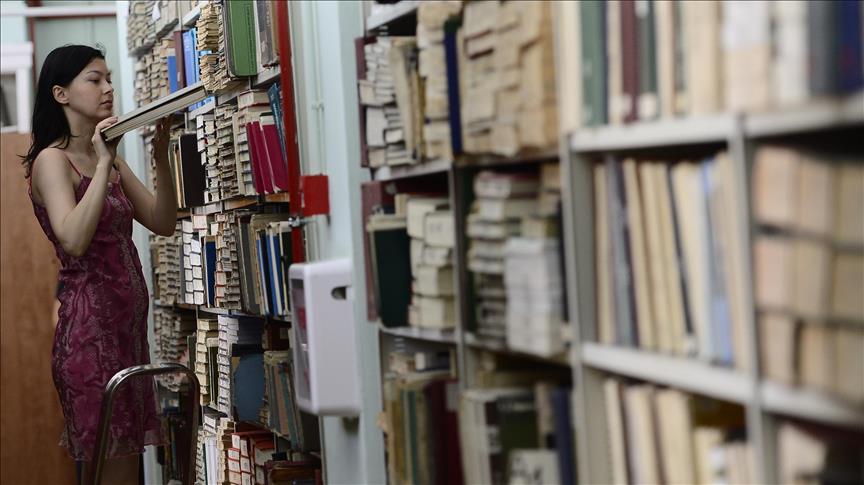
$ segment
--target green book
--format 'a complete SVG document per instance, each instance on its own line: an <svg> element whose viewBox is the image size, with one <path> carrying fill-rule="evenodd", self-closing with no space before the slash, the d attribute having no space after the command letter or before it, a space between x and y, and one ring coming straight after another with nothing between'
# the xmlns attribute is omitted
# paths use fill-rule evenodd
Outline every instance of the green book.
<svg viewBox="0 0 864 485"><path fill-rule="evenodd" d="M255 12L252 0L232 0L224 3L224 21L226 43L225 47L229 74L234 77L249 76L256 75L258 71L255 32Z"/></svg>
<svg viewBox="0 0 864 485"><path fill-rule="evenodd" d="M594 126L607 124L606 43L606 31L605 2L586 1L579 3L580 13L581 51L582 67L581 71L582 81L582 124L586 126Z"/></svg>
<svg viewBox="0 0 864 485"><path fill-rule="evenodd" d="M373 263L372 268L379 314L382 324L387 327L404 326L408 323L408 306L410 302L412 277L410 267L410 242L404 218L377 215L373 217L367 227ZM387 218L386 222L381 218Z"/></svg>

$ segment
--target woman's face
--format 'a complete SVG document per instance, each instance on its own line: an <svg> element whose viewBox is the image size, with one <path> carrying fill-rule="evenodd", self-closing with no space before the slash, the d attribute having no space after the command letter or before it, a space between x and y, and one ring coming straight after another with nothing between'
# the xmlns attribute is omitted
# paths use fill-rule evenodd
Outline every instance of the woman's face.
<svg viewBox="0 0 864 485"><path fill-rule="evenodd" d="M58 100L74 111L97 122L113 115L113 101L114 89L111 82L111 73L103 59L95 58L78 74L64 91Z"/></svg>

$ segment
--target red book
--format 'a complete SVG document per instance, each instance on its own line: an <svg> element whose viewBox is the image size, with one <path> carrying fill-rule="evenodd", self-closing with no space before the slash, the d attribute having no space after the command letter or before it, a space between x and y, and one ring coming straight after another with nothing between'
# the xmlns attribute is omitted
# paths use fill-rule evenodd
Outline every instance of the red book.
<svg viewBox="0 0 864 485"><path fill-rule="evenodd" d="M263 137L259 121L254 121L247 124L247 140L250 152L253 175L256 191L260 194L269 194L274 192L272 182L267 165L266 150L264 146Z"/></svg>
<svg viewBox="0 0 864 485"><path fill-rule="evenodd" d="M271 173L276 191L283 192L288 190L288 174L287 165L281 149L277 128L275 124L275 119L271 116L262 116L260 121Z"/></svg>

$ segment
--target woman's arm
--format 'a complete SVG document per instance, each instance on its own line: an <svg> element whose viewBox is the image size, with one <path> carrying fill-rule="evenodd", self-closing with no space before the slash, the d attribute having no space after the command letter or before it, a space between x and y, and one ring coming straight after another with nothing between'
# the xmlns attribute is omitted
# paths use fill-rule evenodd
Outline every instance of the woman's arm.
<svg viewBox="0 0 864 485"><path fill-rule="evenodd" d="M116 150L119 140L106 144L101 136L101 130L110 126L117 122L117 117L109 117L97 124L91 141L98 156L96 170L86 191L81 200L76 203L75 188L78 181L77 176L72 178L70 167L62 150L55 148L49 148L42 150L34 162L40 169L30 176L46 209L53 232L66 253L74 257L80 257L87 251L99 222L107 191L108 178L116 156Z"/></svg>
<svg viewBox="0 0 864 485"><path fill-rule="evenodd" d="M163 119L159 124L153 143L153 155L155 159L156 175L155 198L135 175L124 161L118 157L118 164L121 174L121 179L124 191L134 206L134 218L153 233L164 236L173 235L176 224L177 214L177 202L168 160L168 119Z"/></svg>

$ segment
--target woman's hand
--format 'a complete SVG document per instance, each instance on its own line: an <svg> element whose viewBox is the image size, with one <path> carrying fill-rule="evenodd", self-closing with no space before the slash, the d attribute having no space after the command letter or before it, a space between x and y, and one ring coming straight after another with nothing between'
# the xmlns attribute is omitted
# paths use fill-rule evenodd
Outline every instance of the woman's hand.
<svg viewBox="0 0 864 485"><path fill-rule="evenodd" d="M118 145L121 137L106 143L102 136L101 131L114 124L118 121L118 117L113 116L103 120L97 124L91 141L94 147L98 157L97 165L105 165L109 167L113 165L116 155Z"/></svg>
<svg viewBox="0 0 864 485"><path fill-rule="evenodd" d="M151 142L152 155L157 163L168 160L168 154L170 137L171 117L167 115L158 122L154 135Z"/></svg>

